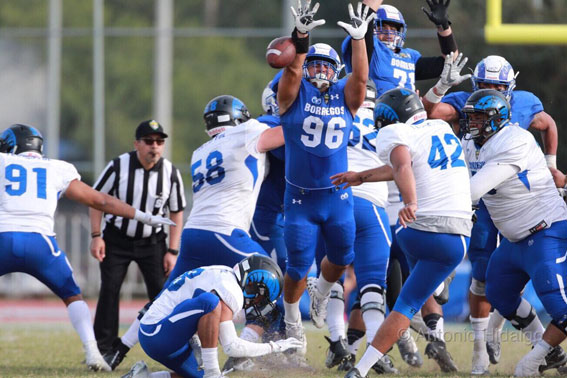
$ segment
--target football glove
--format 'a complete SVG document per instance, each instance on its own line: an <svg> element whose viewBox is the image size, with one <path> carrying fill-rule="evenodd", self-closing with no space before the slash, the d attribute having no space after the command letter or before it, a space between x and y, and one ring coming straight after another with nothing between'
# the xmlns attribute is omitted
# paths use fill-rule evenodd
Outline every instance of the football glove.
<svg viewBox="0 0 567 378"><path fill-rule="evenodd" d="M174 222L167 218L162 217L158 215L154 215L149 212L143 212L137 209L134 216L134 219L148 225L155 227L162 225L176 226L175 222Z"/></svg>
<svg viewBox="0 0 567 378"><path fill-rule="evenodd" d="M451 23L448 17L448 7L451 0L446 0L446 2L443 0L426 0L427 3L431 11L429 11L423 7L421 9L427 16L436 26L440 27L444 30L447 30L451 24Z"/></svg>
<svg viewBox="0 0 567 378"><path fill-rule="evenodd" d="M434 93L432 88L426 93L425 98L432 103L438 103L448 90L452 87L460 84L471 77L471 74L460 75L460 73L468 61L468 57L464 57L461 52L454 60L454 52L449 53L451 54L446 55L442 72L439 80L434 86L436 94Z"/></svg>
<svg viewBox="0 0 567 378"><path fill-rule="evenodd" d="M318 10L319 6L319 3L316 3L310 11L311 0L305 0L305 6L302 6L301 0L297 0L297 12L294 6L290 7L294 20L295 28L296 26L297 31L303 34L306 34L316 27L325 24L325 19L314 20L314 16Z"/></svg>
<svg viewBox="0 0 567 378"><path fill-rule="evenodd" d="M369 23L376 18L376 13L373 12L368 16L369 7L359 2L357 8L357 14L354 13L352 5L349 2L348 6L350 21L350 23L347 23L340 21L336 23L341 27L351 36L353 40L357 40L364 39L366 34Z"/></svg>
<svg viewBox="0 0 567 378"><path fill-rule="evenodd" d="M270 341L269 344L271 345L272 349L272 353L276 353L283 352L289 349L296 349L301 348L303 347L303 343L295 338L291 337L286 339L275 341Z"/></svg>

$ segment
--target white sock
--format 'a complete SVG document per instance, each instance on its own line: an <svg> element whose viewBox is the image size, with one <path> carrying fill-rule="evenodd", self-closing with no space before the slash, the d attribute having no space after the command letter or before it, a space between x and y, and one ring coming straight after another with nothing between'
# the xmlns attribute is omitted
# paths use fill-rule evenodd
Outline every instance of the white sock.
<svg viewBox="0 0 567 378"><path fill-rule="evenodd" d="M428 330L428 334L436 339L441 341L445 341L444 338L444 321L442 316L436 319L431 319L426 316L424 320L427 326Z"/></svg>
<svg viewBox="0 0 567 378"><path fill-rule="evenodd" d="M471 324L474 335L474 344L480 343L485 344L486 334L486 330L488 326L489 317L481 318L475 318L471 316L470 319Z"/></svg>
<svg viewBox="0 0 567 378"><path fill-rule="evenodd" d="M360 374L364 377L366 376L373 365L383 357L383 354L371 345L369 344L363 356L360 360L355 367L359 370Z"/></svg>
<svg viewBox="0 0 567 378"><path fill-rule="evenodd" d="M501 332L502 329L506 320L496 309L490 314L486 335L486 341L489 342L499 341Z"/></svg>
<svg viewBox="0 0 567 378"><path fill-rule="evenodd" d="M257 343L260 338L260 336L256 331L249 327L245 327L242 331L240 337L242 339L247 341Z"/></svg>
<svg viewBox="0 0 567 378"><path fill-rule="evenodd" d="M544 328L539 319L536 315L532 322L527 325L522 331L529 340L534 347L541 339L544 331ZM516 315L520 317L525 318L529 316L532 310L532 306L528 301L522 298L520 304L516 310Z"/></svg>
<svg viewBox="0 0 567 378"><path fill-rule="evenodd" d="M285 298L283 302L284 304L284 309L285 313L284 320L289 323L297 323L301 321L301 314L299 305L299 301L294 303L289 303L285 301Z"/></svg>
<svg viewBox="0 0 567 378"><path fill-rule="evenodd" d="M531 352L528 352L537 360L544 360L547 355L554 348L542 339L535 344L534 347Z"/></svg>
<svg viewBox="0 0 567 378"><path fill-rule="evenodd" d="M136 318L131 324L127 331L126 332L121 338L122 343L128 347L131 348L137 344L139 342L138 337L138 333L140 326L140 322L138 318Z"/></svg>
<svg viewBox="0 0 567 378"><path fill-rule="evenodd" d="M202 348L201 350L203 365L206 374L209 372L218 372L218 375L220 375L220 370L218 362L218 352L216 347L214 348Z"/></svg>
<svg viewBox="0 0 567 378"><path fill-rule="evenodd" d="M353 345L349 344L347 345L347 349L349 352L350 353L356 355L360 346L360 345L364 339L365 338L361 338L357 340L352 344Z"/></svg>
<svg viewBox="0 0 567 378"><path fill-rule="evenodd" d="M333 286L336 282L335 281L331 282L328 281L324 278L322 273L321 273L317 281L317 288L322 297L324 297L328 296Z"/></svg>
<svg viewBox="0 0 567 378"><path fill-rule="evenodd" d="M340 283L335 282L331 291L331 293L336 291L339 298L330 297L327 306L327 314L326 321L330 335L331 341L336 341L345 337L345 322L344 317L345 305L343 297L344 293L344 289Z"/></svg>
<svg viewBox="0 0 567 378"><path fill-rule="evenodd" d="M158 371L160 372L155 372L150 374L150 378L171 378L171 375L169 371Z"/></svg>
<svg viewBox="0 0 567 378"><path fill-rule="evenodd" d="M367 310L362 313L362 315L366 329L366 341L372 342L373 339L381 325L384 321L384 313L378 310Z"/></svg>
<svg viewBox="0 0 567 378"><path fill-rule="evenodd" d="M89 310L88 306L84 300L79 300L71 303L67 306L68 314L71 322L74 328L78 334L84 346L89 342L95 340L95 338L90 310Z"/></svg>

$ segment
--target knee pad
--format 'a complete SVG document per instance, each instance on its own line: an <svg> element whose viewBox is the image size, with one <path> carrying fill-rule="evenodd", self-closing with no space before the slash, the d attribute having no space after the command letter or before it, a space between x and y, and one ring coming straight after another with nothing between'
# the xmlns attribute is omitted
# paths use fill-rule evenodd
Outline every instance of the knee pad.
<svg viewBox="0 0 567 378"><path fill-rule="evenodd" d="M506 317L516 329L521 330L525 328L535 319L537 315L535 309L526 300L522 298L521 302L516 311L512 316Z"/></svg>
<svg viewBox="0 0 567 378"><path fill-rule="evenodd" d="M384 289L377 285L370 284L362 288L360 294L360 304L362 313L363 313L369 310L377 310L385 314L385 293Z"/></svg>
<svg viewBox="0 0 567 378"><path fill-rule="evenodd" d="M479 281L474 278L473 277L471 283L469 291L473 294L479 296L486 296L486 283L484 282Z"/></svg>
<svg viewBox="0 0 567 378"><path fill-rule="evenodd" d="M340 300L344 302L344 289L343 285L340 281L334 283L331 289L330 295L330 299L335 299Z"/></svg>

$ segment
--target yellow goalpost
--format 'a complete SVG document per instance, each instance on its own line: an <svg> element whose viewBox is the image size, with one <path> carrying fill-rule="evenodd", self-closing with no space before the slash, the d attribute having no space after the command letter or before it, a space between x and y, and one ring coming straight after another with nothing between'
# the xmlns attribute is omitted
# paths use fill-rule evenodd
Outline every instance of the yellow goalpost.
<svg viewBox="0 0 567 378"><path fill-rule="evenodd" d="M487 0L486 14L487 18L484 30L486 42L490 44L539 44L543 45L560 44L567 44L567 25L557 24L502 24L502 0Z"/></svg>

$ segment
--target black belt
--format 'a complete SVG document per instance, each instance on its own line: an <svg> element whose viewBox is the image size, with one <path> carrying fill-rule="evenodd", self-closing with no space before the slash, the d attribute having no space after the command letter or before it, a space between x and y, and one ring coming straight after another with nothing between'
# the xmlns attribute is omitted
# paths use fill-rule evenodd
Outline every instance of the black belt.
<svg viewBox="0 0 567 378"><path fill-rule="evenodd" d="M118 246L125 249L129 249L134 247L138 247L154 245L158 244L166 239L167 235L163 230L148 237L144 238L133 238L125 235L112 225L106 224L103 232L103 236L105 241Z"/></svg>

